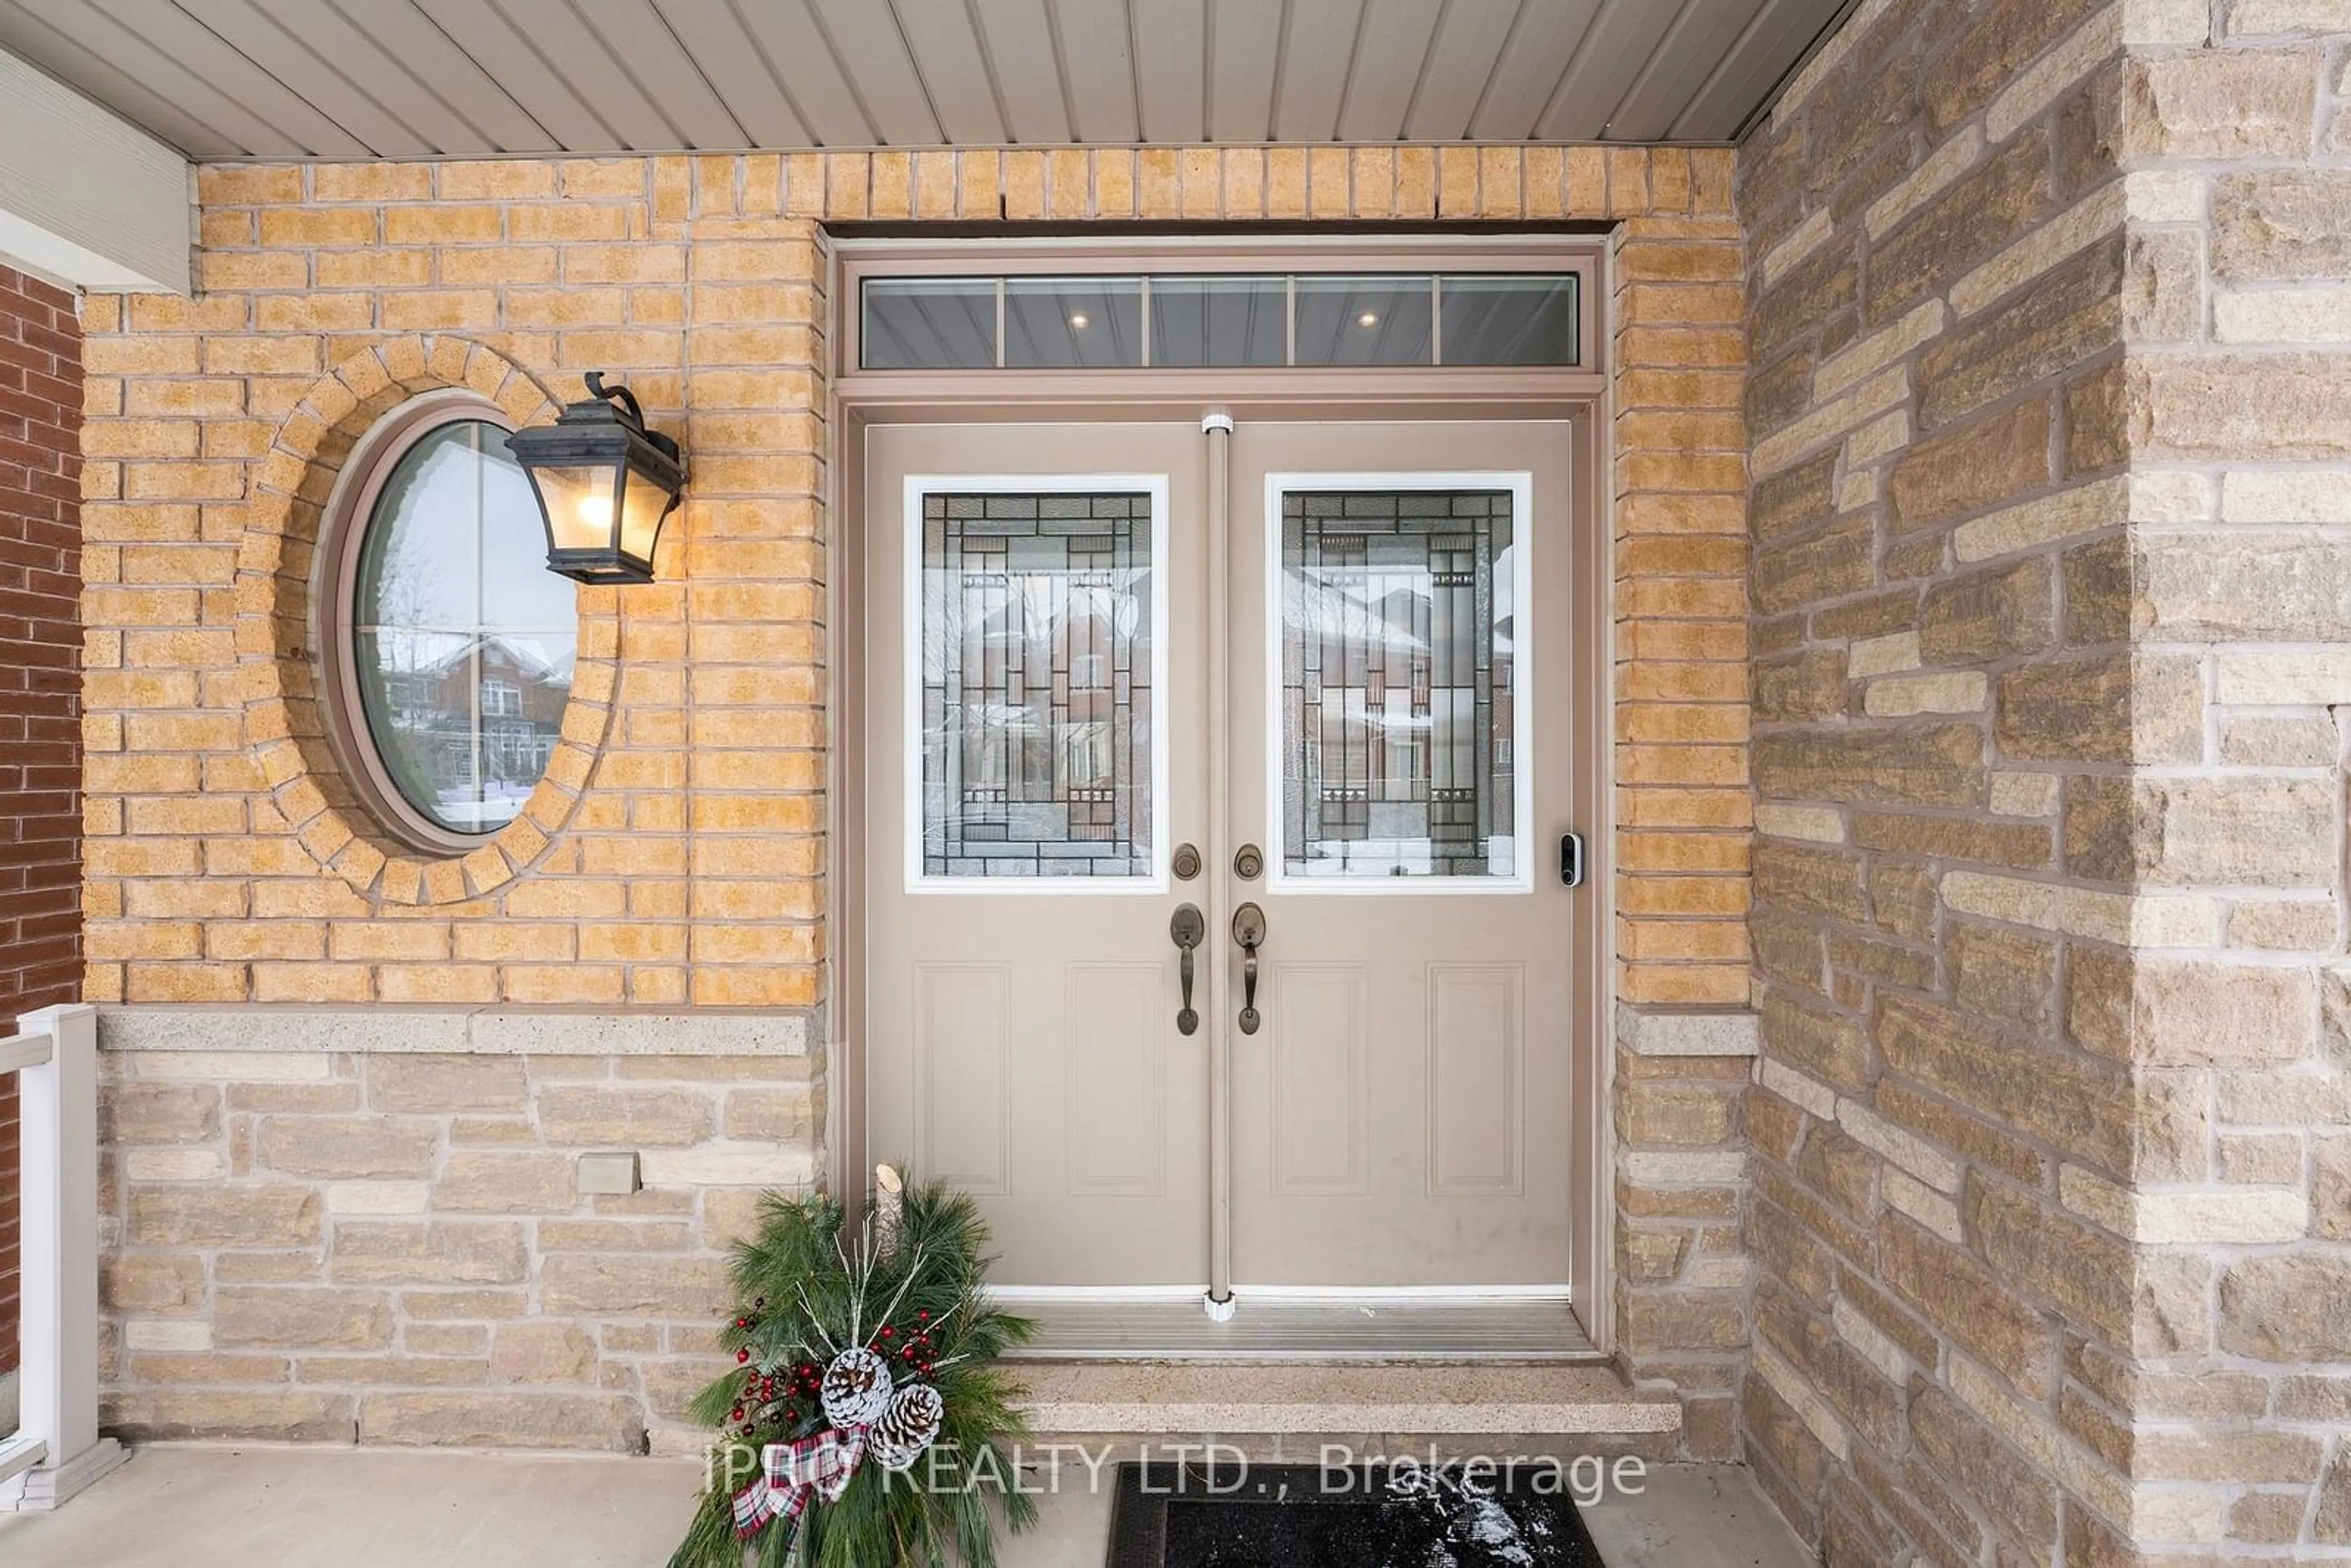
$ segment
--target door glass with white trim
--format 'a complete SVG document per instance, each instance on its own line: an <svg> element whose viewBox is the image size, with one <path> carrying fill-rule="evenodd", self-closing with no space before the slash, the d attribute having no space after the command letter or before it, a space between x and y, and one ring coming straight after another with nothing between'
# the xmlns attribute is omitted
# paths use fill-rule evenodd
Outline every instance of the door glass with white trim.
<svg viewBox="0 0 2351 1568"><path fill-rule="evenodd" d="M911 706L921 759L918 879L922 883L1151 878L1155 873L1155 755L1158 685L1154 670L1156 501L1150 489L958 488L947 482L921 495L918 701Z"/></svg>
<svg viewBox="0 0 2351 1568"><path fill-rule="evenodd" d="M1353 883L1521 881L1518 632L1513 590L1520 502L1513 487L1479 483L1364 487L1338 476L1279 476L1280 540L1272 601L1280 657L1276 712L1278 874L1285 880Z"/></svg>

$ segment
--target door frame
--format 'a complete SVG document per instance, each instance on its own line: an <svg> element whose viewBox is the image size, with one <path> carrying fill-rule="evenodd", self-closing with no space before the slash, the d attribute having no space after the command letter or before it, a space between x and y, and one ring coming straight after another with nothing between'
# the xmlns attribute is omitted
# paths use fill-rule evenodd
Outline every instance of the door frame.
<svg viewBox="0 0 2351 1568"><path fill-rule="evenodd" d="M1614 1352L1614 931L1613 402L1604 300L1614 297L1606 238L1591 233L1414 235L1319 231L1311 235L1236 235L829 239L826 493L828 758L826 1180L853 1213L862 1206L869 1165L863 1065L867 719L869 701L863 662L867 432L877 423L1196 421L1212 411L1236 419L1541 419L1565 422L1573 444L1570 543L1575 573L1572 634L1578 670L1567 721L1577 727L1579 768L1570 789L1588 862L1572 956L1577 1001L1571 1028L1570 1309L1601 1354ZM844 365L859 279L871 273L1070 273L1147 267L1174 270L1573 269L1583 276L1583 365L1573 370L1465 368L1070 371L861 371Z"/></svg>

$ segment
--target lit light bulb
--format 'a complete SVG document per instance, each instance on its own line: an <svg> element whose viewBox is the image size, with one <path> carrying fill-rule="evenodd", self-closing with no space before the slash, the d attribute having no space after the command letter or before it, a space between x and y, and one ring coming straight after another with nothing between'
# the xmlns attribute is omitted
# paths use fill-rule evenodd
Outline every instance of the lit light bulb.
<svg viewBox="0 0 2351 1568"><path fill-rule="evenodd" d="M1377 325L1379 318L1375 312L1364 311L1357 317L1356 323L1359 327L1367 329Z"/></svg>
<svg viewBox="0 0 2351 1568"><path fill-rule="evenodd" d="M611 509L601 497L591 494L580 497L574 507L576 519L580 526L590 534L600 535L609 528Z"/></svg>
<svg viewBox="0 0 2351 1568"><path fill-rule="evenodd" d="M1090 317L1082 312L1073 312L1068 318L1069 325L1075 329L1083 329L1090 325Z"/></svg>

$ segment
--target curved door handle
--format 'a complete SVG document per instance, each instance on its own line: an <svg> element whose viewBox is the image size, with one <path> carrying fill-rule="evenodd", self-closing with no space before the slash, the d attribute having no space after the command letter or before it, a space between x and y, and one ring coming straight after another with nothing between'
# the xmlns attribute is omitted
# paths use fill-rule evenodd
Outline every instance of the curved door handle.
<svg viewBox="0 0 2351 1568"><path fill-rule="evenodd" d="M1171 919L1170 935L1179 950L1179 963L1182 1000L1176 1022L1179 1032L1186 1036L1194 1035L1198 1026L1198 1015L1192 1004L1196 968L1195 952L1205 935L1205 918L1197 906L1187 903L1179 906Z"/></svg>
<svg viewBox="0 0 2351 1568"><path fill-rule="evenodd" d="M1235 910L1231 934L1244 953L1244 1005L1238 1015L1238 1026L1243 1033L1253 1035L1260 1026L1263 1018L1254 1004L1259 977L1258 949L1267 935L1268 924L1260 906L1252 902L1243 904Z"/></svg>

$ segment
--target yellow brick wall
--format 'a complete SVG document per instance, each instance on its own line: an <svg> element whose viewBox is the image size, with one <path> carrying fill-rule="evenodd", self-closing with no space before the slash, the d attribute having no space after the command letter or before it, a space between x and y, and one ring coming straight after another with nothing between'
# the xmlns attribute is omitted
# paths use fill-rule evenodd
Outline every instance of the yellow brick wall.
<svg viewBox="0 0 2351 1568"><path fill-rule="evenodd" d="M811 1006L821 1000L824 934L824 221L859 219L1607 219L1614 249L1621 993L1636 1003L1744 1003L1747 851L1741 259L1728 151L1385 146L801 154L425 164L209 167L201 171L197 298L98 297L89 301L85 570L89 996L102 1002L329 1001ZM381 410L428 386L472 385L525 419L569 396L586 369L619 371L690 453L694 483L664 537L656 586L581 591L583 659L557 764L518 822L464 862L423 862L377 840L340 788L319 734L300 604L320 502L349 444Z"/></svg>

